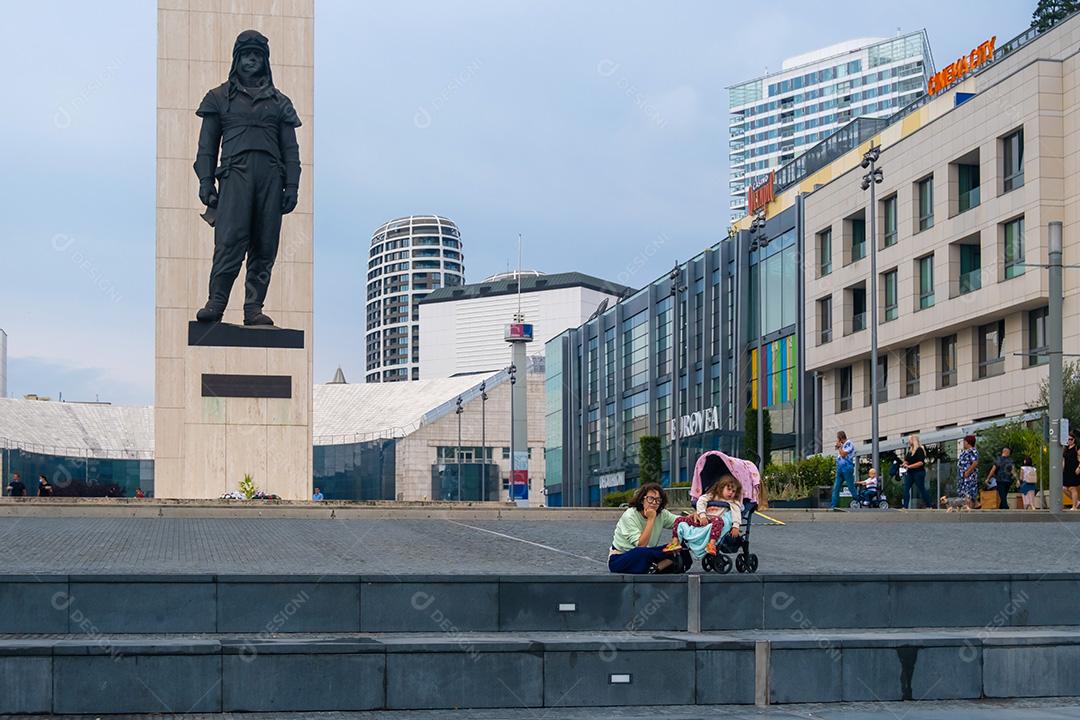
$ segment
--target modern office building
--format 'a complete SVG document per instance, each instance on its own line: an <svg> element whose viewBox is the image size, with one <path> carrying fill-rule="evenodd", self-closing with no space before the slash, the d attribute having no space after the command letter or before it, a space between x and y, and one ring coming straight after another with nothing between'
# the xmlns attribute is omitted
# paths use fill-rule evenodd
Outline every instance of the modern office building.
<svg viewBox="0 0 1080 720"><path fill-rule="evenodd" d="M568 330L546 343L546 477L548 504L570 506L597 505L604 491L631 488L639 484L639 441L644 434L662 437L663 483L671 482L672 421L681 429L677 479L687 481L695 460L704 449L720 449L741 454L743 403L751 379L746 364L753 334L739 311L749 290L738 281L747 275L748 253L738 253L738 238L725 238L708 250L678 266L678 283L668 273L576 328Z"/></svg>
<svg viewBox="0 0 1080 720"><path fill-rule="evenodd" d="M435 290L419 302L420 332L420 378L425 379L496 370L505 367L510 362L510 349L504 338L504 330L520 310L525 322L533 326L533 342L526 348L529 355L542 355L546 341L569 328L576 327L594 315L602 305L610 305L633 292L628 287L576 272L545 274L535 271L514 271L493 276L477 283Z"/></svg>
<svg viewBox="0 0 1080 720"><path fill-rule="evenodd" d="M781 70L729 87L729 120L730 212L733 220L747 214L746 190L795 157L856 117L887 117L924 94L927 80L933 73L933 63L925 30L889 39L867 38L852 40L787 59L782 63Z"/></svg>
<svg viewBox="0 0 1080 720"><path fill-rule="evenodd" d="M365 348L366 354L366 383L416 380L420 378L420 334L418 302L434 289L463 285L465 269L460 233L456 225L448 219L431 215L418 215L395 219L379 227L372 235L367 280Z"/></svg>
<svg viewBox="0 0 1080 720"><path fill-rule="evenodd" d="M843 427L855 440L870 442L869 242L877 244L880 436L891 448L909 433L938 436L997 419L1021 416L1038 403L1039 384L1047 378L1046 331L1049 298L1047 271L1049 222L1063 221L1064 263L1080 262L1080 111L1073 102L1080 88L1080 16L1074 16L1040 35L1031 29L1006 44L974 37L967 67L979 66L871 141L879 147L884 180L877 188L876 228L868 226L868 194L859 187L864 170L854 165L863 146L833 165L830 179L804 197L807 244L814 249L806 266L807 367L819 377L821 428L826 437ZM1064 353L1080 353L1080 275L1064 270Z"/></svg>

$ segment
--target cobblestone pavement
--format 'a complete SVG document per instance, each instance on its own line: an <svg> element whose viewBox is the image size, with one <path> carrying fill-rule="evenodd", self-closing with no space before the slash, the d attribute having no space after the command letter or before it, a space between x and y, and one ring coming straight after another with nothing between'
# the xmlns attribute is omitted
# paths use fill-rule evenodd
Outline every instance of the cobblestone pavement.
<svg viewBox="0 0 1080 720"><path fill-rule="evenodd" d="M613 524L609 521L419 520L316 520L283 518L205 519L159 518L0 518L0 573L235 573L296 574L326 573L401 574L591 574L604 573ZM761 573L1008 572L1072 572L1080 559L1080 524L1051 522L913 523L794 523L784 526L754 525L751 545L760 557Z"/></svg>
<svg viewBox="0 0 1080 720"><path fill-rule="evenodd" d="M676 720L711 720L718 717L727 720L752 720L762 718L781 720L869 720L883 717L906 720L966 720L973 718L992 720L1058 720L1080 718L1080 700L1051 698L1028 700L907 702L901 703L851 703L775 706L764 708L741 706L666 706L631 708L560 708L519 710L397 711L298 713L237 713L184 715L185 720L462 720ZM50 716L70 719L96 717L111 720L158 718L162 715L126 715L88 716ZM42 716L26 716L28 720Z"/></svg>

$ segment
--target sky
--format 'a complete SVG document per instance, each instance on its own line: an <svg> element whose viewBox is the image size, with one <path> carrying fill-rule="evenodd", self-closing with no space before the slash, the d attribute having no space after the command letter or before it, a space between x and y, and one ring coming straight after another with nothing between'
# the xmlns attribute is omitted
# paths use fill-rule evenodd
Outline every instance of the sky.
<svg viewBox="0 0 1080 720"><path fill-rule="evenodd" d="M461 228L467 280L471 283L516 264L518 234L523 238L524 267L550 272L579 271L639 288L725 236L728 223L727 86L779 69L783 59L848 39L926 29L938 69L996 34L999 46L1028 27L1035 0L962 3L784 2L584 0L315 0L315 297L314 380L326 383L340 364L350 381L363 381L364 284L371 232L385 221L402 215L436 213L453 219ZM0 175L0 327L9 334L8 394L152 405L154 348L156 7L147 0L7 2L0 31L0 66L7 68L1 146L6 168Z"/></svg>

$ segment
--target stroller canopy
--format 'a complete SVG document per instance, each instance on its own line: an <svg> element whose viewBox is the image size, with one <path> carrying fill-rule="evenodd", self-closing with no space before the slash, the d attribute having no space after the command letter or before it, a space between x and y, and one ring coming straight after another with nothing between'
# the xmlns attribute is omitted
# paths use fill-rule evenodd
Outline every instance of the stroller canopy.
<svg viewBox="0 0 1080 720"><path fill-rule="evenodd" d="M741 484L744 498L748 498L756 502L759 500L761 480L760 474L756 465L750 461L733 457L719 451L712 450L704 453L698 458L695 467L690 492L691 498L696 502L703 492L701 475L710 456L716 456L723 462L728 474L734 476Z"/></svg>

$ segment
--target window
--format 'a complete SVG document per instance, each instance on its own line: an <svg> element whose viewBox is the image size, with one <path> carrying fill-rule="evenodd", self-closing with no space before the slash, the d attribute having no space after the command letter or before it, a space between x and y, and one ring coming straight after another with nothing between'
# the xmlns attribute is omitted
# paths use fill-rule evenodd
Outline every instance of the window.
<svg viewBox="0 0 1080 720"><path fill-rule="evenodd" d="M1007 192L1023 186L1024 182L1023 154L1024 150L1023 129L1022 128L1002 139L1003 173L1003 192Z"/></svg>
<svg viewBox="0 0 1080 720"><path fill-rule="evenodd" d="M854 219L849 222L851 222L851 258L852 262L856 261L865 257L866 253L866 224L864 219Z"/></svg>
<svg viewBox="0 0 1080 720"><path fill-rule="evenodd" d="M648 375L648 334L647 311L644 310L623 321L623 339L624 349L623 353L624 387L628 389L636 387L646 382Z"/></svg>
<svg viewBox="0 0 1080 720"><path fill-rule="evenodd" d="M838 412L843 412L851 410L852 406L852 366L847 366L837 370L838 402Z"/></svg>
<svg viewBox="0 0 1080 720"><path fill-rule="evenodd" d="M918 395L920 390L919 386L920 378L920 349L918 345L905 349L904 355L905 397Z"/></svg>
<svg viewBox="0 0 1080 720"><path fill-rule="evenodd" d="M852 333L861 331L866 329L866 292L864 288L859 287L851 290L852 315L851 328Z"/></svg>
<svg viewBox="0 0 1080 720"><path fill-rule="evenodd" d="M894 194L882 202L882 212L884 228L883 246L888 247L897 243L897 196Z"/></svg>
<svg viewBox="0 0 1080 720"><path fill-rule="evenodd" d="M888 399L888 353L879 354L878 361L877 379L878 403L885 403ZM865 406L871 405L872 398L870 390L871 376L871 363L869 360L865 362L866 374L864 386L865 390Z"/></svg>
<svg viewBox="0 0 1080 720"><path fill-rule="evenodd" d="M591 405L597 401L599 381L599 337L589 338L587 350L587 357L588 367L587 374L588 380L587 403Z"/></svg>
<svg viewBox="0 0 1080 720"><path fill-rule="evenodd" d="M615 412L615 402L607 403L605 408L604 431L604 445L606 457L606 465L610 467L615 464L617 451L615 441L616 435Z"/></svg>
<svg viewBox="0 0 1080 720"><path fill-rule="evenodd" d="M958 186L958 201L957 212L962 213L980 205L980 188L979 165L961 164L957 166Z"/></svg>
<svg viewBox="0 0 1080 720"><path fill-rule="evenodd" d="M932 254L916 260L917 268L918 294L918 307L920 310L930 308L935 304L933 256Z"/></svg>
<svg viewBox="0 0 1080 720"><path fill-rule="evenodd" d="M931 176L917 183L917 202L918 224L918 231L923 231L933 227L934 221L933 196L933 176Z"/></svg>
<svg viewBox="0 0 1080 720"><path fill-rule="evenodd" d="M884 317L886 322L897 319L898 313L897 272L895 269L883 274L882 278L884 287Z"/></svg>
<svg viewBox="0 0 1080 720"><path fill-rule="evenodd" d="M604 333L605 375L605 380L606 396L610 398L615 395L615 332L614 328L607 328Z"/></svg>
<svg viewBox="0 0 1080 720"><path fill-rule="evenodd" d="M630 465L638 462L638 439L648 431L648 391L641 391L625 399L623 410L623 427L624 455L625 461Z"/></svg>
<svg viewBox="0 0 1080 720"><path fill-rule="evenodd" d="M656 304L656 376L664 376L672 371L673 356L671 350L673 346L673 297L669 295Z"/></svg>
<svg viewBox="0 0 1080 720"><path fill-rule="evenodd" d="M832 341L832 295L818 300L818 313L820 333L819 338L819 344L825 344Z"/></svg>
<svg viewBox="0 0 1080 720"><path fill-rule="evenodd" d="M940 338L939 345L939 386L943 388L954 387L957 383L956 345L958 340L955 335Z"/></svg>
<svg viewBox="0 0 1080 720"><path fill-rule="evenodd" d="M958 295L969 293L981 288L981 247L976 244L965 244L959 246L960 256L960 266L958 282Z"/></svg>
<svg viewBox="0 0 1080 720"><path fill-rule="evenodd" d="M1046 325L1048 317L1048 307L1028 311L1028 358L1027 366L1031 367L1048 363L1048 345L1046 331Z"/></svg>
<svg viewBox="0 0 1080 720"><path fill-rule="evenodd" d="M831 229L828 229L818 234L818 243L820 268L820 276L826 276L832 273L832 244Z"/></svg>
<svg viewBox="0 0 1080 720"><path fill-rule="evenodd" d="M1025 269L1024 262L1024 221L1022 217L1015 220L1005 223L1003 227L1004 243L1004 276L1006 280L1023 274Z"/></svg>
<svg viewBox="0 0 1080 720"><path fill-rule="evenodd" d="M1005 323L1003 319L999 321L978 327L978 355L979 359L978 374L979 379L997 376L1004 373L1004 342Z"/></svg>

